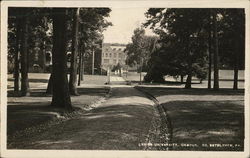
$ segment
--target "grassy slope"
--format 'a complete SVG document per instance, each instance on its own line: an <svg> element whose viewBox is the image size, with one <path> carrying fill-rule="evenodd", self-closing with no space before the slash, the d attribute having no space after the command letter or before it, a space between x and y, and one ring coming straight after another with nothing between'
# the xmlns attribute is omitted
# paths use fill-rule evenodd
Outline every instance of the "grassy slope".
<svg viewBox="0 0 250 158"><path fill-rule="evenodd" d="M244 132L244 94L243 90L235 91L225 89L217 92L204 89L194 89L188 90L177 88L163 88L143 87L141 89L154 95L159 101L165 110L171 121L173 135L172 142L180 145L174 147L174 150L243 150ZM236 145L233 147L207 147L204 145L210 145L213 144L229 144ZM181 143L188 144L196 144L192 147L181 146ZM237 144L241 145L236 147Z"/></svg>

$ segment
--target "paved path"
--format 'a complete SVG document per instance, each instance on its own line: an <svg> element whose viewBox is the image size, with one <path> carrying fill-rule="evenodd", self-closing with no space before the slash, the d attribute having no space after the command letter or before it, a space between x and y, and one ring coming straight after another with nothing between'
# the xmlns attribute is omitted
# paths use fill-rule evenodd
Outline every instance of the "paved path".
<svg viewBox="0 0 250 158"><path fill-rule="evenodd" d="M45 131L31 135L28 137L17 138L15 143L10 146L14 148L35 149L82 149L99 150L103 149L108 150L137 150L145 148L138 145L141 143L145 143L151 131L153 130L156 118L159 119L156 109L153 102L147 98L144 94L130 86L124 85L111 85L112 96L103 103L99 105L94 109L83 113L76 117L63 121L60 123L50 126ZM125 82L119 77L113 77L110 83L119 82Z"/></svg>

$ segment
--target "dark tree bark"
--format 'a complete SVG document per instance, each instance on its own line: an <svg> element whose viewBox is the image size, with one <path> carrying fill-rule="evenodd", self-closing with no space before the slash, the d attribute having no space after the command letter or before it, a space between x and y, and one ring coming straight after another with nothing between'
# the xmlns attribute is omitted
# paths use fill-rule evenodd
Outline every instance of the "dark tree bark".
<svg viewBox="0 0 250 158"><path fill-rule="evenodd" d="M189 73L186 80L185 87L186 89L190 89L191 87L192 77L191 73Z"/></svg>
<svg viewBox="0 0 250 158"><path fill-rule="evenodd" d="M47 87L46 93L48 94L52 94L52 90L53 86L52 88L53 84L53 78L52 73L51 73Z"/></svg>
<svg viewBox="0 0 250 158"><path fill-rule="evenodd" d="M69 88L67 74L67 65L66 44L66 24L67 26L66 20L67 10L64 8L54 8L52 12L53 14L53 40L52 59L52 64L53 86L52 101L51 106L63 108L69 110L73 109L72 108L71 101L69 92Z"/></svg>
<svg viewBox="0 0 250 158"><path fill-rule="evenodd" d="M181 83L185 82L184 81L184 76L183 75L179 76L181 77Z"/></svg>
<svg viewBox="0 0 250 158"><path fill-rule="evenodd" d="M235 41L235 45L234 56L234 76L233 89L236 90L238 89L238 78L239 62L239 57L240 53L239 53L241 50L239 46L239 43L240 39L239 39L237 34L235 35L235 39L238 39L239 40Z"/></svg>
<svg viewBox="0 0 250 158"><path fill-rule="evenodd" d="M217 28L217 18L216 20L217 15L217 11L215 9L213 12L213 30L214 46L214 84L213 88L214 90L218 90L219 88L219 75L218 60L218 43Z"/></svg>
<svg viewBox="0 0 250 158"><path fill-rule="evenodd" d="M211 29L212 31L211 26L211 10L209 10L209 18L208 16L209 20L209 24L208 37L208 56L209 60L208 75L208 89L211 89L211 81L212 65L212 36L211 32L212 34Z"/></svg>
<svg viewBox="0 0 250 158"><path fill-rule="evenodd" d="M81 71L81 75L80 78L82 82L84 79L84 59L82 54L81 68L82 66Z"/></svg>
<svg viewBox="0 0 250 158"><path fill-rule="evenodd" d="M16 22L17 23L16 32L16 49L15 49L16 51L15 56L14 71L14 91L15 93L19 93L19 79L20 81L19 75L20 71L19 62L20 59L19 58L20 54L19 56L20 48L19 50L20 38L21 29L20 22L21 22L19 18L18 18Z"/></svg>
<svg viewBox="0 0 250 158"><path fill-rule="evenodd" d="M30 94L29 84L28 77L28 29L29 21L28 17L24 17L22 20L22 29L21 46L21 79L21 96L29 96Z"/></svg>
<svg viewBox="0 0 250 158"><path fill-rule="evenodd" d="M79 87L81 83L82 69L82 53L83 52L79 53L79 61L78 65L79 63L78 68L79 66L78 71L79 69L78 74L78 85Z"/></svg>
<svg viewBox="0 0 250 158"><path fill-rule="evenodd" d="M76 88L77 84L77 64L78 48L78 33L79 17L79 8L77 9L75 9L73 24L73 33L72 46L71 63L70 74L69 85L70 93L73 95L79 95Z"/></svg>

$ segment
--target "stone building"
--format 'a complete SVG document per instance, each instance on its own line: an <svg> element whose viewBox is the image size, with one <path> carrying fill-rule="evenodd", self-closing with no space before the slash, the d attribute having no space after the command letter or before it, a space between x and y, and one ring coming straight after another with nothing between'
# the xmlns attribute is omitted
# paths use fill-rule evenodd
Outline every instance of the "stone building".
<svg viewBox="0 0 250 158"><path fill-rule="evenodd" d="M124 51L126 47L126 45L122 44L115 44L103 43L102 48L102 55L101 66L102 70L107 71L109 67L111 70L114 66L118 65L118 62L123 68L126 65L125 60L126 62L126 57L127 57L125 52Z"/></svg>

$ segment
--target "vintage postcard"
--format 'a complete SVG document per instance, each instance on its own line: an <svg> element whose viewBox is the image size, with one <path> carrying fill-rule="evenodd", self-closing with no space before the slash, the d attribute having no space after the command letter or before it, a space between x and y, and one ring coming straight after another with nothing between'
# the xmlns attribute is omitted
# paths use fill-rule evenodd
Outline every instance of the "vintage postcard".
<svg viewBox="0 0 250 158"><path fill-rule="evenodd" d="M250 72L249 37L250 1L243 0L214 1L210 0L166 1L141 0L137 1L49 1L45 0L33 1L12 1L2 0L1 5L1 81L1 153L1 157L61 157L114 157L118 158L137 157L143 158L164 157L199 157L242 158L249 157L249 76Z"/></svg>

